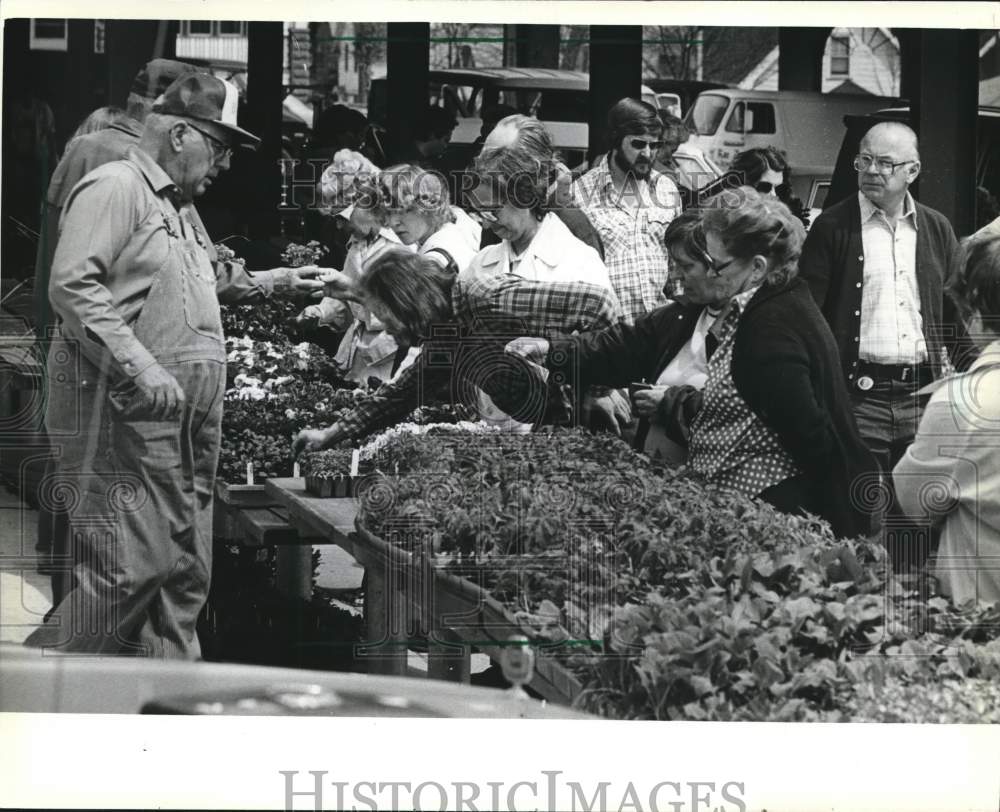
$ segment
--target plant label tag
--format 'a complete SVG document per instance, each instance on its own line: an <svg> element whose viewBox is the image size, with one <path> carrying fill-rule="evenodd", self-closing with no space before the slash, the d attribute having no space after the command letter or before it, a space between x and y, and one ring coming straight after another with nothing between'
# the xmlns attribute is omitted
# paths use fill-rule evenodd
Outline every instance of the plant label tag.
<svg viewBox="0 0 1000 812"><path fill-rule="evenodd" d="M298 478L301 476L299 463L296 461L293 465L293 477Z"/></svg>
<svg viewBox="0 0 1000 812"><path fill-rule="evenodd" d="M359 471L360 453L358 449L354 449L352 452L350 475L354 477L358 476Z"/></svg>
<svg viewBox="0 0 1000 812"><path fill-rule="evenodd" d="M253 466L252 462L248 462L246 468L246 485L254 485L254 479Z"/></svg>

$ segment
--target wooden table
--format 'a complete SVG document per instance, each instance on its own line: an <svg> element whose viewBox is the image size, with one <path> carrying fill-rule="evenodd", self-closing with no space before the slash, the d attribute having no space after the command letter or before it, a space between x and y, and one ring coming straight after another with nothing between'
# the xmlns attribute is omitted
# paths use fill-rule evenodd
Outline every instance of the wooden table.
<svg viewBox="0 0 1000 812"><path fill-rule="evenodd" d="M484 590L469 581L441 570L428 558L408 552L373 535L357 522L358 502L352 498L318 498L306 493L303 479L276 479L266 482L266 492L288 509L289 520L302 532L327 538L353 555L366 568L365 612L366 642L359 654L368 661L370 673L405 674L408 644L415 639L428 640L428 677L465 682L470 680L470 656L473 646L499 662L511 636L526 634L507 610ZM543 648L536 650L534 676L528 684L548 700L569 705L582 688L574 675Z"/></svg>
<svg viewBox="0 0 1000 812"><path fill-rule="evenodd" d="M216 493L214 517L214 534L220 538L237 541L241 546L255 548L275 547L276 589L286 597L309 601L312 595L312 546L332 543L323 536L300 533L290 521L287 510L267 492L263 484L252 485L232 484L219 480L216 483Z"/></svg>

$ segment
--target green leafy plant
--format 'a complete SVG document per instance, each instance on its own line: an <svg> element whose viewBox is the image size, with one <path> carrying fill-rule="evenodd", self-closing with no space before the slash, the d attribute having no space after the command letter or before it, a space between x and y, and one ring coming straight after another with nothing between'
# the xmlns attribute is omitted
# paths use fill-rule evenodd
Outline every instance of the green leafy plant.
<svg viewBox="0 0 1000 812"><path fill-rule="evenodd" d="M861 540L838 542L824 523L812 517L786 515L735 492L707 485L687 471L661 469L611 436L559 429L534 435L400 434L380 446L376 467L384 474L383 488L360 508L366 526L387 540L434 552L438 566L483 585L538 642L551 646L585 683L579 706L617 718L795 721L848 718L862 707L855 698L858 685L892 678L911 685L928 668L928 679L979 678L997 671L985 644L1000 632L996 610L960 611L926 584L913 584L891 575L882 546Z"/></svg>

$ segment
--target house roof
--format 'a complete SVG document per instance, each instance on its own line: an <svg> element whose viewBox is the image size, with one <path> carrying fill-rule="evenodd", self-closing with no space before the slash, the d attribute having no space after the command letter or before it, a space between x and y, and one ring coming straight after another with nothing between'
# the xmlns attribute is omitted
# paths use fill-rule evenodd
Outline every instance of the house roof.
<svg viewBox="0 0 1000 812"><path fill-rule="evenodd" d="M859 95L873 95L870 91L859 85L850 79L847 79L831 90L830 93Z"/></svg>

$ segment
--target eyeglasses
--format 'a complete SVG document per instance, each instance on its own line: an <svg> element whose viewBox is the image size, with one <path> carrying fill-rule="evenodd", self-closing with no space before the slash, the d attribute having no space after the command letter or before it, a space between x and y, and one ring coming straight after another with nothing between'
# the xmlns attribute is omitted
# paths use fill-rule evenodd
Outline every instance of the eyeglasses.
<svg viewBox="0 0 1000 812"><path fill-rule="evenodd" d="M201 134L206 140L212 152L214 162L219 163L231 157L234 149L221 140L202 129L188 122L188 126Z"/></svg>
<svg viewBox="0 0 1000 812"><path fill-rule="evenodd" d="M630 146L637 151L642 151L648 147L651 151L657 151L663 147L666 141L660 140L651 141L643 139L634 138L629 141Z"/></svg>
<svg viewBox="0 0 1000 812"><path fill-rule="evenodd" d="M499 222L499 220L493 210L482 208L473 204L469 206L473 211L479 215L481 219L488 223L495 224Z"/></svg>
<svg viewBox="0 0 1000 812"><path fill-rule="evenodd" d="M853 165L856 171L867 171L874 164L878 173L885 176L892 175L898 167L911 163L916 163L916 160L907 160L898 162L894 162L888 158L878 158L868 155L857 155L854 160Z"/></svg>
<svg viewBox="0 0 1000 812"><path fill-rule="evenodd" d="M754 189L761 194L777 194L778 186L766 181L761 181L754 185Z"/></svg>
<svg viewBox="0 0 1000 812"><path fill-rule="evenodd" d="M712 271L717 276L721 274L724 270L737 261L736 257L732 258L727 261L720 263L717 260L706 253L705 255L709 261L708 270Z"/></svg>

